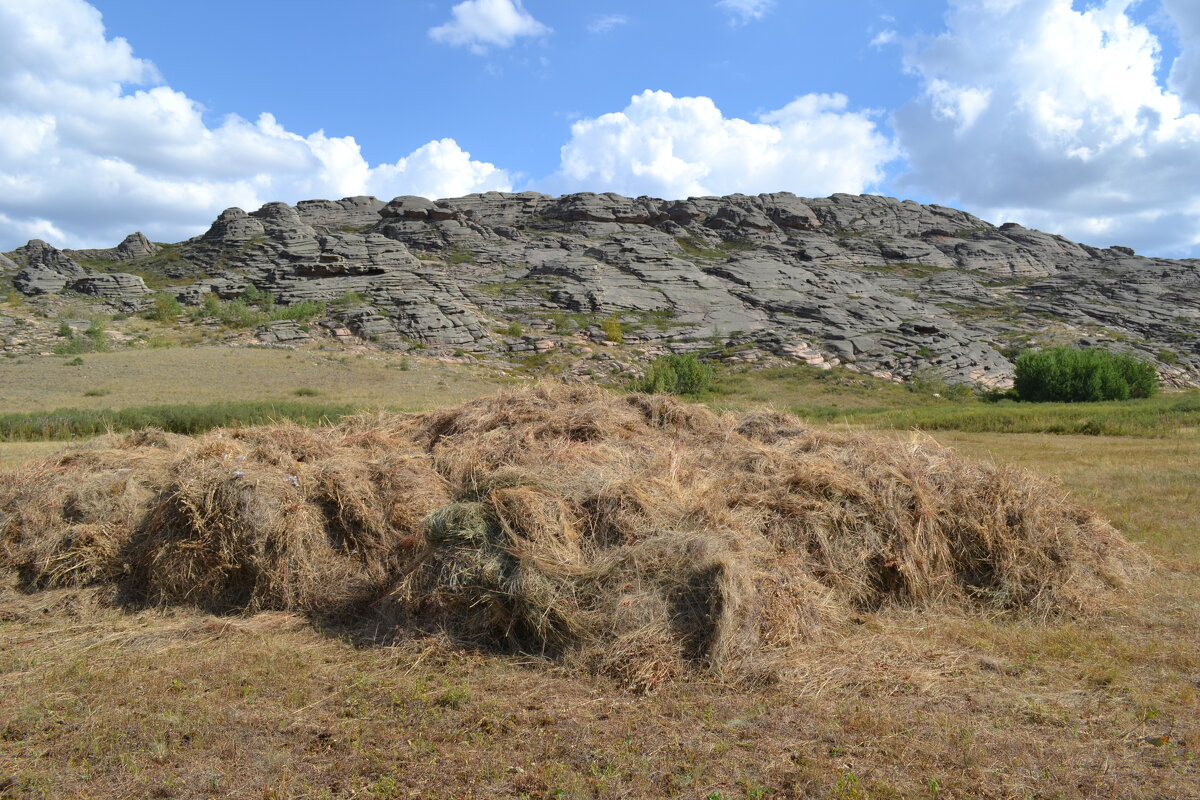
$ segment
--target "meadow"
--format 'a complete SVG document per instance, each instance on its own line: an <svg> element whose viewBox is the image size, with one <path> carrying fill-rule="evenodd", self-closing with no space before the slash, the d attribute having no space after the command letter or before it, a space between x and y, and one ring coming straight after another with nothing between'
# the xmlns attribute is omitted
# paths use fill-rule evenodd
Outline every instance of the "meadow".
<svg viewBox="0 0 1200 800"><path fill-rule="evenodd" d="M798 408L813 423L838 430L883 429L903 441L933 437L961 454L1050 476L1155 557L1159 565L1095 616L1042 618L896 607L862 612L805 651L797 680L750 686L698 673L639 694L604 676L585 676L542 658L462 648L438 636L394 639L372 625L315 625L293 612L217 615L179 606L125 611L109 606L95 589L56 589L26 595L7 582L0 593L0 797L483 798L989 798L1188 797L1200 793L1200 495L1200 441L1186 407L1195 396L1165 395L1144 405L1106 404L1087 409L1033 409L1023 422L984 427L978 415L1011 413L1004 405L954 401L849 377L804 373L725 376L725 390L705 399L714 406ZM140 387L127 387L118 370L104 373L112 394L77 402L96 379L66 386L53 379L62 361L28 365L30 383L16 390L6 379L2 412L25 413L50 406L107 409L217 401L230 395L204 388L209 380L242 387L248 401L430 408L493 391L504 379L414 360L406 371L384 365L330 364L324 354L205 354L214 366L183 376L174 360L139 375ZM1116 434L1016 432L1077 414L1110 421ZM0 443L4 467L26 465L65 442ZM313 374L287 373L313 358ZM302 385L319 389L319 397L296 396ZM256 358L243 377L232 366ZM907 430L923 418L927 432Z"/></svg>

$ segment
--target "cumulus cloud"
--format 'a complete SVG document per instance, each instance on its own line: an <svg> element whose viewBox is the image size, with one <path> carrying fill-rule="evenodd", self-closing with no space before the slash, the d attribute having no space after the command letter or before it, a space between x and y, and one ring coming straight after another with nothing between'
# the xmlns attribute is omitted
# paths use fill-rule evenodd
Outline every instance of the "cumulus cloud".
<svg viewBox="0 0 1200 800"><path fill-rule="evenodd" d="M429 34L435 41L454 46L465 46L477 54L484 54L489 46L504 48L512 46L518 38L544 36L553 32L524 9L521 0L465 0L451 8L451 19L443 25L430 29Z"/></svg>
<svg viewBox="0 0 1200 800"><path fill-rule="evenodd" d="M609 32L618 27L628 24L629 20L625 15L613 14L596 17L588 23L587 29L590 33L597 34L601 34Z"/></svg>
<svg viewBox="0 0 1200 800"><path fill-rule="evenodd" d="M1172 64L1169 82L1170 87L1181 95L1192 110L1200 110L1200 5L1193 0L1162 0L1164 10L1175 25L1182 49L1181 55Z"/></svg>
<svg viewBox="0 0 1200 800"><path fill-rule="evenodd" d="M200 232L222 208L232 205L255 208L267 201L372 194L385 198L407 193L436 197L511 188L511 175L493 165L473 160L451 139L429 142L395 163L369 166L353 137L330 137L321 131L305 136L286 130L268 113L251 122L233 115L214 125L206 124L200 106L181 92L164 85L152 63L135 57L127 41L106 37L100 13L82 0L0 0L0 250L9 249L34 236L72 247L111 245L136 228L159 240L176 240Z"/></svg>
<svg viewBox="0 0 1200 800"><path fill-rule="evenodd" d="M782 108L759 116L756 122L726 117L708 97L675 97L668 92L648 90L634 97L624 110L574 122L570 141L562 148L560 171L547 183L552 190L612 191L630 195L645 194L668 198L740 192L751 193L787 190L804 195L822 195L840 191L858 193L880 182L885 164L895 157L895 150L867 112L848 110L848 99L841 95L805 95Z"/></svg>
<svg viewBox="0 0 1200 800"><path fill-rule="evenodd" d="M761 19L770 11L776 0L718 0L716 5L731 14L734 24L744 24Z"/></svg>
<svg viewBox="0 0 1200 800"><path fill-rule="evenodd" d="M1155 75L1161 55L1157 38L1128 14L1132 0L1110 0L1097 6L1076 11L1071 0L951 0L944 33L911 46L905 65L922 80L922 95L895 114L894 124L912 170L897 183L901 191L921 193L999 221L1014 220L1096 244L1126 244L1152 252L1181 254L1200 248L1200 114L1188 112L1177 90L1163 86ZM1197 36L1186 47L1170 82L1181 92L1190 84L1186 66L1196 55ZM1178 3L1189 21L1197 16L1191 1Z"/></svg>

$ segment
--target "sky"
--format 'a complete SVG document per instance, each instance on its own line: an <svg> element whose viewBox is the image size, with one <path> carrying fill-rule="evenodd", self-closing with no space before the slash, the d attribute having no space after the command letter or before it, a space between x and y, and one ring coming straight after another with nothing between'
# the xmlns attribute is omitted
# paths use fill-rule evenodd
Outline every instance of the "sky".
<svg viewBox="0 0 1200 800"><path fill-rule="evenodd" d="M110 246L137 229L158 241L176 241L202 232L223 208L355 195L448 197L483 191L606 192L664 197L785 191L812 197L839 192L881 194L962 208L997 224L1010 220L1099 246L1126 245L1148 255L1200 257L1200 1L1184 0L659 0L263 0L0 0L0 251L39 237L61 247Z"/></svg>

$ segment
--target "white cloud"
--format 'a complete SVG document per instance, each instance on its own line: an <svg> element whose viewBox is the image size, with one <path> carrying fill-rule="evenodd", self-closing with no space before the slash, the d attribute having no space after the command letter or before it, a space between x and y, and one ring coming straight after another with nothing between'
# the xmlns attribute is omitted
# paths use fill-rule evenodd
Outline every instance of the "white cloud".
<svg viewBox="0 0 1200 800"><path fill-rule="evenodd" d="M716 5L731 14L735 24L743 24L761 19L768 13L775 4L775 0L718 0Z"/></svg>
<svg viewBox="0 0 1200 800"><path fill-rule="evenodd" d="M890 29L885 29L876 34L871 41L871 46L876 47L882 47L896 41L898 37L897 31Z"/></svg>
<svg viewBox="0 0 1200 800"><path fill-rule="evenodd" d="M1164 10L1175 25L1182 48L1182 53L1171 66L1169 86L1181 95L1193 110L1200 110L1200 5L1194 0L1161 0Z"/></svg>
<svg viewBox="0 0 1200 800"><path fill-rule="evenodd" d="M518 38L550 35L551 29L541 23L525 10L520 0L464 0L451 8L451 20L429 31L430 36L436 41L453 46L467 46L472 52L483 54L489 46L504 48L512 46Z"/></svg>
<svg viewBox="0 0 1200 800"><path fill-rule="evenodd" d="M676 97L666 92L648 90L634 97L624 110L573 123L571 140L562 148L560 171L546 183L551 190L613 191L629 195L645 194L668 198L740 192L751 193L786 190L809 195L863 191L881 181L885 164L896 156L893 146L879 131L868 113L847 111L848 99L841 95L806 95L780 109L761 115L757 122L725 117L711 99L704 97Z"/></svg>
<svg viewBox="0 0 1200 800"><path fill-rule="evenodd" d="M1160 84L1156 74L1161 51L1154 35L1128 15L1132 0L1112 0L1078 12L1068 0L951 0L943 34L910 46L905 65L922 80L922 96L895 113L894 124L912 170L897 183L900 190L930 195L997 221L1014 220L1096 244L1127 244L1149 252L1186 253L1200 246L1200 116L1187 111L1178 93ZM1199 35L1187 42L1171 83L1181 91L1192 85L1185 66L1198 56ZM1200 22L1193 3L1180 1L1179 25Z"/></svg>
<svg viewBox="0 0 1200 800"><path fill-rule="evenodd" d="M627 16L616 14L598 16L588 23L587 29L590 33L597 34L604 34L618 27L628 24L629 20Z"/></svg>
<svg viewBox="0 0 1200 800"><path fill-rule="evenodd" d="M151 63L136 58L124 39L106 39L100 13L81 0L0 0L0 250L10 249L31 236L73 247L111 245L136 228L158 240L176 240L200 232L222 208L237 204L251 210L268 201L373 194L385 199L402 193L437 197L511 188L511 175L490 164L474 161L451 139L430 142L394 163L370 166L352 137L330 137L321 131L305 136L285 130L269 113L252 122L231 115L216 125L205 124L200 106L182 93L164 85L148 85L161 79Z"/></svg>

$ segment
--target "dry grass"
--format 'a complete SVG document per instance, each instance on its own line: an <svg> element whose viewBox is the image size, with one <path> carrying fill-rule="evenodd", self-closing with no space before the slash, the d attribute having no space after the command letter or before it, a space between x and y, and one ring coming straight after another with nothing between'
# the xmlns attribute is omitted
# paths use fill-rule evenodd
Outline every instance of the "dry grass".
<svg viewBox="0 0 1200 800"><path fill-rule="evenodd" d="M14 469L24 463L46 457L62 449L64 445L60 442L45 441L37 442L0 442L0 469Z"/></svg>
<svg viewBox="0 0 1200 800"><path fill-rule="evenodd" d="M234 397L242 401L294 400L296 390L307 387L320 389L322 403L346 403L368 407L400 406L409 409L428 409L495 391L497 382L480 375L481 370L390 353L351 353L214 346L120 351L85 355L81 366L66 366L64 359L45 357L0 360L0 412L27 412L58 408L111 409L148 405L225 402ZM97 390L108 392L102 395L87 395Z"/></svg>
<svg viewBox="0 0 1200 800"><path fill-rule="evenodd" d="M1193 570L1200 570L1200 439L1186 435L1163 440L1123 437L1067 436L1016 434L995 435L949 432L938 432L935 438L965 455L1028 468L1059 479L1082 504L1101 509L1106 517L1130 539L1144 543L1156 556Z"/></svg>
<svg viewBox="0 0 1200 800"><path fill-rule="evenodd" d="M645 798L1095 798L1182 798L1200 795L1200 641L1200 579L1189 570L1160 569L1136 579L1136 593L1111 592L1096 614L1051 616L989 612L982 606L891 604L857 613L797 651L789 680L773 685L730 684L708 671L686 672L649 695L622 692L608 677L589 678L541 660L464 650L438 637L391 639L370 620L361 627L313 627L303 616L277 611L220 617L182 607L125 611L111 608L107 589L52 589L31 593L0 585L0 796L19 798ZM1177 476L1193 467L1198 452L1168 442L1051 437L941 434L968 452L1052 472L1107 516L1130 519L1155 551L1187 566L1195 540L1193 489ZM554 558L574 553L560 513L541 488L473 483L476 471L461 463L455 472L475 493L457 501L484 504L516 531L533 517L555 522ZM547 456L550 438L515 448ZM606 513L614 520L629 508L614 503ZM560 445L577 453L595 439ZM1154 529L1156 509L1166 526Z"/></svg>
<svg viewBox="0 0 1200 800"><path fill-rule="evenodd" d="M728 678L757 681L791 676L797 649L844 626L855 614L891 606L1021 613L1035 618L1095 612L1114 588L1145 572L1149 562L1108 525L1032 474L965 460L933 443L821 432L778 414L724 415L657 396L617 397L593 388L541 385L422 415L366 415L317 431L290 425L219 431L195 439L151 433L109 437L6 477L0 485L0 540L25 589L105 584L126 604L189 603L217 611L279 609L329 617L369 613L407 630L449 633L457 641L552 658L650 690L694 667Z"/></svg>

